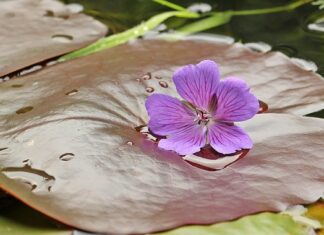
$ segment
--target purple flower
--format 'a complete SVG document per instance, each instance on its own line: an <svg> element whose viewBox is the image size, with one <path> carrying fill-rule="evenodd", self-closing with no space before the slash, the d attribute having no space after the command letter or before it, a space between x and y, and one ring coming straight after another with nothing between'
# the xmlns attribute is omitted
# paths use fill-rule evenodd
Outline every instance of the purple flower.
<svg viewBox="0 0 324 235"><path fill-rule="evenodd" d="M259 111L259 104L258 100L254 95L250 93L247 85L244 81L234 77L228 77L221 81L217 64L209 60L205 60L196 65L187 65L177 70L173 75L173 79L178 93L186 101L181 101L168 95L160 94L154 94L148 97L145 104L150 119L148 125L149 129L156 135L167 136L159 141L158 146L163 149L172 150L181 155L185 155L199 152L201 148L208 144L215 150L220 153L227 154L233 153L239 150L252 148L253 144L250 138L242 128L234 125L234 122L244 121L253 117Z"/></svg>

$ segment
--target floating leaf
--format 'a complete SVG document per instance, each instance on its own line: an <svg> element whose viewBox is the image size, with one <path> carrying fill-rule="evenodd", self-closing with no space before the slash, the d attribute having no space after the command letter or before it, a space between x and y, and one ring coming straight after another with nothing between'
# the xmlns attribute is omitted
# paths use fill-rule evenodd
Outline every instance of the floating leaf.
<svg viewBox="0 0 324 235"><path fill-rule="evenodd" d="M95 232L133 234L159 231L187 224L206 224L234 219L249 214L264 211L280 211L291 205L313 202L323 195L323 154L324 120L287 114L260 114L255 118L242 124L243 128L249 133L255 144L247 156L223 170L211 172L194 167L173 152L160 150L150 136L136 131L136 127L147 124L147 116L144 105L146 97L155 92L177 96L170 75L177 67L190 63L195 63L202 59L213 59L220 64L222 76L235 75L245 78L259 98L269 104L271 112L280 112L304 114L321 107L323 99L323 82L318 75L304 70L279 53L256 53L240 45L186 41L177 42L153 41L141 41L118 47L72 61L55 65L29 75L0 84L0 102L3 106L0 115L0 187L42 212L64 223ZM25 107L34 107L23 113L15 113ZM169 85L161 87L161 81Z"/></svg>
<svg viewBox="0 0 324 235"><path fill-rule="evenodd" d="M308 207L308 209L306 213L305 212L305 216L309 217L309 218L318 220L322 225L323 227L324 225L324 201L319 201L319 202Z"/></svg>
<svg viewBox="0 0 324 235"><path fill-rule="evenodd" d="M33 64L41 62L45 60L83 47L91 43L104 36L107 30L105 26L97 21L88 16L70 12L68 7L57 1L51 0L44 0L40 1L34 0L0 1L0 7L1 11L0 18L0 26L1 30L0 41L0 77Z"/></svg>
<svg viewBox="0 0 324 235"><path fill-rule="evenodd" d="M158 233L156 235L198 235L204 234L205 235L251 235L255 234L260 235L267 235L271 234L280 235L305 235L309 234L310 229L295 222L293 220L290 216L286 215L269 213L262 213L257 215L247 216L236 221L230 222L221 223L209 226L187 226L166 232Z"/></svg>

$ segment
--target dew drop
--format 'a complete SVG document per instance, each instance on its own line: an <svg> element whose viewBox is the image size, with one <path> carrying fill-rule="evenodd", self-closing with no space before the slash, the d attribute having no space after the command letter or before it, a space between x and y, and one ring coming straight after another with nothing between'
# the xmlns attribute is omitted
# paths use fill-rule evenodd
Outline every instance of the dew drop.
<svg viewBox="0 0 324 235"><path fill-rule="evenodd" d="M27 106L25 107L24 107L16 111L17 114L23 114L28 112L32 110L34 108L31 106Z"/></svg>
<svg viewBox="0 0 324 235"><path fill-rule="evenodd" d="M65 94L71 96L76 94L78 91L77 89L74 89L70 91Z"/></svg>
<svg viewBox="0 0 324 235"><path fill-rule="evenodd" d="M168 83L164 81L160 81L159 84L160 86L164 88L168 88Z"/></svg>
<svg viewBox="0 0 324 235"><path fill-rule="evenodd" d="M31 167L32 165L32 163L30 159L26 159L21 162L23 163L25 167Z"/></svg>
<svg viewBox="0 0 324 235"><path fill-rule="evenodd" d="M147 73L141 77L143 78L141 79L146 80L150 80L152 76L151 73Z"/></svg>
<svg viewBox="0 0 324 235"><path fill-rule="evenodd" d="M57 34L59 35L53 35L52 38L53 41L63 43L68 43L72 41L73 40L73 36L69 35L61 34Z"/></svg>
<svg viewBox="0 0 324 235"><path fill-rule="evenodd" d="M150 93L154 92L154 88L151 87L147 87L146 90L149 94Z"/></svg>
<svg viewBox="0 0 324 235"><path fill-rule="evenodd" d="M133 146L135 144L131 141L128 141L126 144L130 146Z"/></svg>
<svg viewBox="0 0 324 235"><path fill-rule="evenodd" d="M62 154L59 158L60 160L65 161L69 161L73 159L75 155L72 153L64 153L66 154Z"/></svg>

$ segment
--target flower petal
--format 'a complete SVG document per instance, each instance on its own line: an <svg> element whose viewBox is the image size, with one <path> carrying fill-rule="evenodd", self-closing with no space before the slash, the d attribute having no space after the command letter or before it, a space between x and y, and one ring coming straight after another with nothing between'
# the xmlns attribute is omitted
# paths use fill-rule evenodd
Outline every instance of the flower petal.
<svg viewBox="0 0 324 235"><path fill-rule="evenodd" d="M251 118L258 112L259 108L259 103L257 98L251 93L250 94L249 88L246 83L242 80L234 77L230 77L220 82L216 90L217 106L213 114L214 117L219 120L233 122L238 121L242 121L247 120Z"/></svg>
<svg viewBox="0 0 324 235"><path fill-rule="evenodd" d="M173 76L173 80L176 86L177 91L180 95L183 98L192 104L207 111L209 103L214 93L218 83L219 83L220 77L217 64L210 60L205 60L196 65L188 65L181 68L176 71Z"/></svg>
<svg viewBox="0 0 324 235"><path fill-rule="evenodd" d="M201 147L203 147L206 143L206 128L204 128L198 125L194 124L193 125L189 125L184 128L177 130L179 131L166 139L161 139L159 142L158 146L166 150L172 150L176 152L181 155L193 154L194 153L199 152Z"/></svg>
<svg viewBox="0 0 324 235"><path fill-rule="evenodd" d="M147 98L145 105L150 119L148 125L149 129L154 133L158 135L169 135L173 133L177 133L180 129L189 125L193 125L196 116L193 110L184 104L179 100L170 96L161 94L153 94Z"/></svg>
<svg viewBox="0 0 324 235"><path fill-rule="evenodd" d="M208 127L208 137L209 143L217 152L225 154L230 154L242 149L251 149L253 145L252 141L242 128L229 123L216 123Z"/></svg>

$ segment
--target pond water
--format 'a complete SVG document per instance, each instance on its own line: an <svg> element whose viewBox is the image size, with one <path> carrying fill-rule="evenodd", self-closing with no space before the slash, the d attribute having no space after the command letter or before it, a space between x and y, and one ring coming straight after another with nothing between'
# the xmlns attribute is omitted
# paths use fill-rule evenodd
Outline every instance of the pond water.
<svg viewBox="0 0 324 235"><path fill-rule="evenodd" d="M245 43L250 42L264 42L271 45L274 50L281 51L289 56L301 58L315 62L318 68L320 74L324 75L324 9L320 11L317 6L307 4L293 11L287 11L279 13L247 16L236 16L228 23L220 27L214 28L204 32L205 33L227 35ZM131 27L136 25L152 16L170 10L167 8L149 0L94 0L90 1L84 0L64 0L65 3L78 3L84 6L84 12L94 17L109 26L111 33L121 32ZM255 0L247 0L243 1L239 0L220 0L216 1L212 0L205 0L197 4L197 0L185 0L187 1L174 0L173 2L186 7L193 7L202 11L246 10L282 6L292 1L284 0L269 1ZM175 29L186 24L193 20L173 18L165 22L169 28Z"/></svg>

